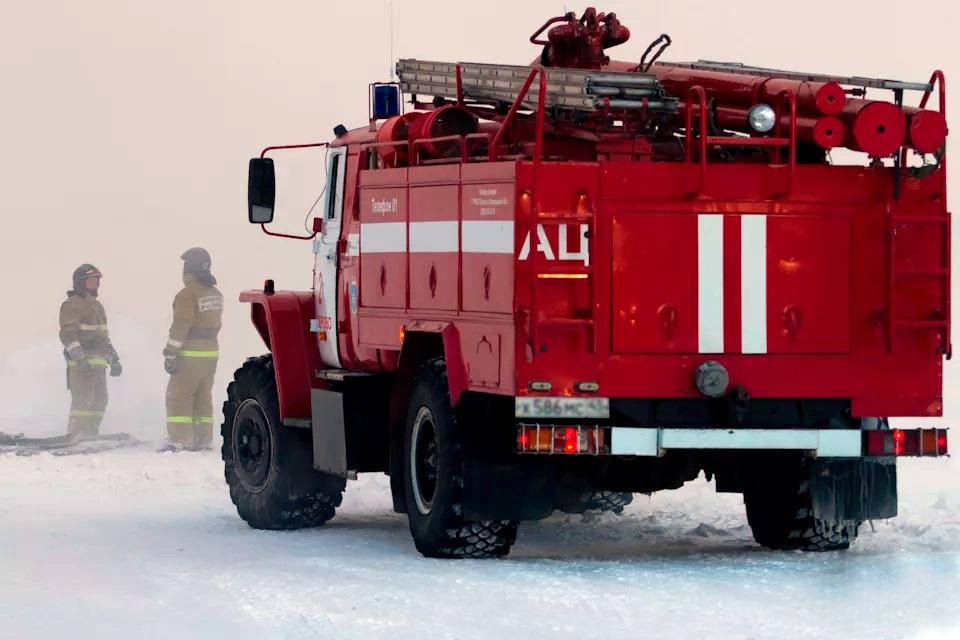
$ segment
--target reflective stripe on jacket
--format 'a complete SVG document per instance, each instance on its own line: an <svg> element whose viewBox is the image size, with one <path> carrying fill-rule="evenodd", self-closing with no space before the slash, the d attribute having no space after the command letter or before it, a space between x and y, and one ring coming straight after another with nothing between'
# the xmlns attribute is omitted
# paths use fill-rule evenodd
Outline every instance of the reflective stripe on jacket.
<svg viewBox="0 0 960 640"><path fill-rule="evenodd" d="M215 287L202 284L192 274L185 274L184 279L184 287L175 297L173 307L173 322L170 329L168 340L163 352L167 356L175 355L193 358L215 358L219 355L217 337L222 325L223 297L220 291Z"/></svg>
<svg viewBox="0 0 960 640"><path fill-rule="evenodd" d="M82 349L82 353L89 358L94 355L109 356L114 352L110 343L106 314L103 306L96 297L88 293L81 293L70 291L61 306L59 319L60 331L60 339L65 349L75 353L78 346Z"/></svg>

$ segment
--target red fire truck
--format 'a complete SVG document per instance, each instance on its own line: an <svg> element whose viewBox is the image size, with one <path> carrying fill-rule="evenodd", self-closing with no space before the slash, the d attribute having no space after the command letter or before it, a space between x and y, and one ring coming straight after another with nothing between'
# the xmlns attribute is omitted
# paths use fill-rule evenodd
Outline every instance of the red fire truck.
<svg viewBox="0 0 960 640"><path fill-rule="evenodd" d="M327 176L321 210L313 221L313 291L276 291L273 281L241 295L270 354L246 361L229 386L222 431L226 480L240 516L255 528L288 529L321 525L333 516L348 480L363 472L389 473L394 509L407 514L417 550L433 557L503 556L515 541L518 523L565 510L617 506L632 494L677 488L704 473L721 492L742 493L755 539L776 549L847 549L862 522L897 514L896 457L946 455L945 429L891 429L888 417L942 415L942 360L950 358L950 219L946 205L946 137L944 77L936 71L927 83L773 70L736 63L659 61L671 39L663 34L636 62L611 61L605 51L630 37L616 15L589 10L548 20L530 39L541 51L532 64L519 66L399 60L397 83L371 84L369 125L350 131L339 125L331 143L269 147L249 164L249 219L271 234L277 180L271 155L290 148L325 147Z"/></svg>

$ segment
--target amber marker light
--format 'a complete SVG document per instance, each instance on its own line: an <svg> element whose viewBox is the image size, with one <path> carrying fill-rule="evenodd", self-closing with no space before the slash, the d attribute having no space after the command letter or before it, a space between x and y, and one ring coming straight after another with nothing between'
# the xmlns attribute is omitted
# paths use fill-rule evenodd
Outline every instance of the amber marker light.
<svg viewBox="0 0 960 640"><path fill-rule="evenodd" d="M588 278L588 274L582 273L541 273L536 276L540 279L549 279L580 280Z"/></svg>

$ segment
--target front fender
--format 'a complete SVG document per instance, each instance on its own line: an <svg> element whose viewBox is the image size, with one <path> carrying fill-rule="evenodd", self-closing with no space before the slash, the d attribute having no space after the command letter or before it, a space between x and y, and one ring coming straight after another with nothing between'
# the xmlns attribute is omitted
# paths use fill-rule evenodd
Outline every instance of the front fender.
<svg viewBox="0 0 960 640"><path fill-rule="evenodd" d="M259 290L249 290L240 293L240 302L251 302L251 319L265 344L272 353L278 393L281 420L285 422L291 419L309 420L311 415L310 393L314 372L320 369L319 353L313 335L310 331L310 320L313 316L313 292L283 291L267 294Z"/></svg>

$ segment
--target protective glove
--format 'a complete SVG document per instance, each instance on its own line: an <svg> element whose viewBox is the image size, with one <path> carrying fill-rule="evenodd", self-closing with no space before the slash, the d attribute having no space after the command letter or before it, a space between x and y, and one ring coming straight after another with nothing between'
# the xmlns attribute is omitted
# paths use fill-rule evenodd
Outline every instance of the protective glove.
<svg viewBox="0 0 960 640"><path fill-rule="evenodd" d="M164 355L164 368L167 373L172 375L176 372L177 366L177 356L173 355Z"/></svg>
<svg viewBox="0 0 960 640"><path fill-rule="evenodd" d="M113 360L110 366L110 377L117 377L121 376L122 372L122 366L119 360Z"/></svg>
<svg viewBox="0 0 960 640"><path fill-rule="evenodd" d="M119 364L120 358L118 353L111 341L107 341L106 346L106 352L107 358L111 363L115 363Z"/></svg>

